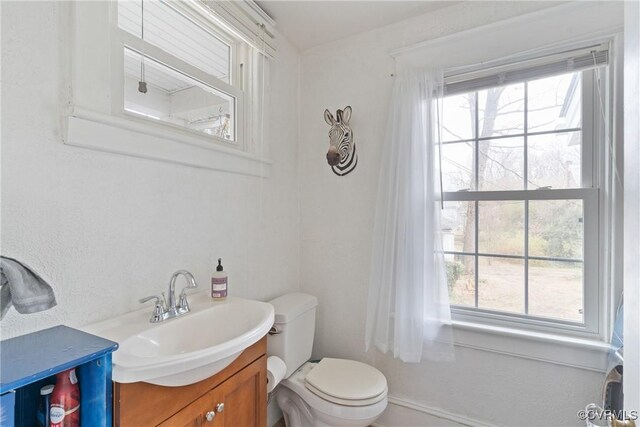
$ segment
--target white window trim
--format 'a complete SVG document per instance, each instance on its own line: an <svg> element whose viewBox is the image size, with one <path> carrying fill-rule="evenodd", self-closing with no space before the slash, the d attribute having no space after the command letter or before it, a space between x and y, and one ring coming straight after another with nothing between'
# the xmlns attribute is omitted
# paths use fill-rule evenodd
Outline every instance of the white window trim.
<svg viewBox="0 0 640 427"><path fill-rule="evenodd" d="M64 144L111 153L213 170L265 178L270 176L272 163L268 156L268 149L262 139L264 135L258 135L262 113L251 112L250 117L242 117L245 125L237 127L239 146L235 147L226 140L214 141L219 138L126 112L124 108L123 79L123 58L125 45L170 65L177 63L181 71L203 82L236 96L237 116L244 115L247 100L261 100L261 94L251 93L256 87L257 76L245 76L244 84L248 89L243 92L237 86L229 85L172 56L169 61L164 51L146 43L142 47L142 41L120 29L117 23L117 1L108 3L109 26L110 111L99 111L76 103L71 96L65 131L62 140ZM62 21L66 25L76 25L83 20L82 14L87 13L84 8L80 13L74 11L71 22ZM237 46L232 46L232 66L237 73L239 69L237 62L238 52ZM255 61L256 54L249 54L247 60L254 69L266 66ZM71 36L82 40L87 24L83 23L79 31L72 31ZM203 15L200 20L206 20L211 18ZM93 16L88 22L97 22ZM83 77L76 75L72 80ZM198 11L204 13L205 9Z"/></svg>
<svg viewBox="0 0 640 427"><path fill-rule="evenodd" d="M151 126L169 127L201 138L206 141L227 146L231 146L243 151L247 151L246 131L247 125L245 118L246 112L244 100L245 94L241 89L242 84L238 62L238 41L234 41L230 37L219 30L195 9L191 2L173 2L168 6L197 25L206 28L231 47L231 67L230 84L220 80L184 61L147 42L119 27L118 22L118 1L112 1L111 6L113 39L111 52L112 58L112 76L117 77L112 79L112 114L147 123ZM200 132L165 122L160 122L136 113L126 111L124 107L124 76L123 72L124 48L130 48L138 53L149 57L181 73L234 97L235 101L234 121L235 131L235 141L230 141L211 135L205 135Z"/></svg>
<svg viewBox="0 0 640 427"><path fill-rule="evenodd" d="M64 141L65 144L115 154L122 154L134 157L244 175L266 178L270 176L272 162L258 155L212 143L182 132L101 113L76 108L68 120L67 136Z"/></svg>
<svg viewBox="0 0 640 427"><path fill-rule="evenodd" d="M610 345L605 342L597 339L589 339L569 336L479 323L474 321L468 322L456 320L452 323L454 331L454 341L456 346L548 363L601 373L606 373Z"/></svg>
<svg viewBox="0 0 640 427"><path fill-rule="evenodd" d="M598 266L599 252L599 224L595 215L584 215L584 230L584 305L584 326L576 323L553 319L539 318L532 316L504 313L480 308L469 308L461 306L452 306L452 312L454 319L467 322L473 321L500 326L519 326L527 329L551 332L562 330L565 334L595 338L600 336L599 325L599 309L600 291ZM523 200L583 200L583 210L598 209L599 190L592 188L579 188L575 189L539 190L463 192L444 196L444 201L476 201ZM478 255L492 255L479 252Z"/></svg>
<svg viewBox="0 0 640 427"><path fill-rule="evenodd" d="M605 257L608 250L604 246L610 243L605 237L608 227L604 213L611 203L602 189L607 185L607 177L603 170L607 158L600 145L600 149L595 148L592 137L604 141L604 136L611 126L606 123L600 125L600 120L591 121L593 117L599 117L593 110L597 94L593 78L594 72L585 72L582 86L583 120L582 129L591 128L591 132L582 132L588 137L582 141L585 147L582 166L584 185L592 188L545 190L525 190L508 192L512 196L522 200L545 199L550 197L556 199L583 199L583 210L596 209L600 212L595 222L593 216L585 215L584 232L585 236L584 245L584 325L550 319L522 316L470 307L452 306L452 317L455 325L475 325L475 331L518 330L520 334L506 334L510 336L530 337L532 333L541 333L550 336L576 337L591 342L599 342L608 341L609 328L607 327L609 298L606 292L611 288L605 284L609 281L608 266ZM444 201L491 200L505 200L506 192L476 191L474 192L449 192L443 195ZM610 79L605 75L602 87L606 97L609 93ZM480 346L490 351L494 349L495 343L489 341ZM613 108L613 102L609 96L609 107ZM613 118L608 113L607 119L610 124ZM464 345L464 340L459 343L457 337L455 342ZM609 51L614 47L610 42ZM609 67L613 67L612 60Z"/></svg>
<svg viewBox="0 0 640 427"><path fill-rule="evenodd" d="M193 66L181 60L166 53L161 49L143 42L134 36L121 30L118 46L122 46L118 53L114 51L114 67L119 66L119 74L115 74L119 77L113 79L112 88L112 111L121 116L147 123L152 126L167 126L179 131L183 131L200 137L207 141L228 146L232 146L240 150L246 151L245 131L246 127L244 118L246 113L244 101L245 95L240 89L215 78ZM165 65L179 73L192 78L235 98L235 141L229 141L214 135L205 135L201 132L166 122L155 120L136 113L125 110L123 88L124 81L123 66L123 52L125 48L129 49Z"/></svg>

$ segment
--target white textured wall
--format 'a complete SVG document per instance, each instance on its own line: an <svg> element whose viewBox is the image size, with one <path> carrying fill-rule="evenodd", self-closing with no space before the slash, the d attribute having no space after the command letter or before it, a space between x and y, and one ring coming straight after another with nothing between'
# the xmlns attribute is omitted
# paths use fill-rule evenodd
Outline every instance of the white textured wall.
<svg viewBox="0 0 640 427"><path fill-rule="evenodd" d="M145 160L67 146L61 143L60 83L62 79L60 62L61 50L69 50L58 23L59 3L51 2L2 2L2 183L2 253L24 261L50 281L58 299L58 307L40 314L18 315L13 308L0 324L2 339L61 323L78 326L139 308L137 298L164 291L170 276L177 269L184 268L193 272L200 286L206 290L216 257L222 257L229 274L230 294L265 300L299 288L299 226L297 168L297 115L299 54L284 38L280 38L278 54L270 73L266 134L273 161L271 178L262 179Z"/></svg>
<svg viewBox="0 0 640 427"><path fill-rule="evenodd" d="M139 297L164 290L170 274L179 267L192 270L201 286L206 286L214 258L222 256L230 276L230 294L265 300L300 287L320 298L314 355L346 357L372 362L387 375L392 395L455 414L503 425L577 425L574 414L584 403L597 399L602 376L592 372L459 347L456 363L405 365L374 352L364 353L364 325L373 213L382 140L392 81L393 62L387 54L387 50L548 7L551 3L513 2L469 2L305 52L299 69L297 52L280 37L278 57L270 74L267 137L274 165L271 178L266 180L126 157L66 146L60 143L60 56L66 45L60 41L55 2L2 2L2 207L2 253L24 260L53 283L60 305L42 314L23 316L12 311L0 324L2 339L57 324L81 325L135 309ZM322 111L352 105L359 155L359 166L353 174L341 179L332 174L324 159L328 143ZM402 412L382 420L389 425L398 425ZM298 69L302 75L298 102ZM415 424L426 418L413 414Z"/></svg>
<svg viewBox="0 0 640 427"><path fill-rule="evenodd" d="M418 365L405 364L392 360L376 351L364 353L364 332L373 222L380 158L393 79L389 75L394 70L394 61L388 54L389 50L531 12L554 5L550 3L513 2L465 2L377 30L311 49L301 54L300 184L301 224L301 281L303 291L319 296L319 303L314 356L346 357L373 363L386 374L392 396L460 416L501 425L580 425L575 413L587 403L598 399L603 376L599 373L466 348L457 347L456 363L442 364L425 362ZM334 111L347 105L353 107L352 124L359 155L358 167L351 175L341 178L334 175L326 164L325 155L328 146L327 127L322 116L325 107ZM489 58L514 49L508 37L481 47L484 51L468 51L474 57ZM384 416L380 423L391 426L418 422L415 417L403 419L395 406L393 416ZM562 30L577 35L583 28L568 15ZM446 46L432 60L439 64L446 64L447 51ZM611 3L601 3L593 16L598 17ZM613 5L615 18L621 20L621 7ZM425 417L421 423L435 425L432 417ZM538 34L554 31L558 28L546 28ZM529 33L529 38L534 44L537 35Z"/></svg>
<svg viewBox="0 0 640 427"><path fill-rule="evenodd" d="M624 384L625 406L626 411L640 411L640 269L637 262L640 246L639 240L640 236L640 148L638 143L640 134L640 2L626 2L625 7L625 113L624 117L625 123L625 172L624 176L625 188L625 229L624 248L625 252L624 277L625 293L624 322L625 348L625 380Z"/></svg>

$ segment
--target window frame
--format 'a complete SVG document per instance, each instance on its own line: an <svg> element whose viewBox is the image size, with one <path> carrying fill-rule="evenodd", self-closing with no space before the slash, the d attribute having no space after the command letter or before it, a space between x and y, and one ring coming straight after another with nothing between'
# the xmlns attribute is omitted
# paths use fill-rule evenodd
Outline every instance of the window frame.
<svg viewBox="0 0 640 427"><path fill-rule="evenodd" d="M181 14L195 25L200 26L230 47L230 83L226 83L156 46L149 43L119 27L118 20L118 6L120 0L115 0L111 5L111 66L112 75L111 84L111 112L120 117L150 126L165 128L211 143L247 152L249 148L247 137L249 133L247 117L251 116L247 100L250 96L245 89L247 76L251 75L251 61L248 56L251 49L244 46L245 42L227 32L197 10L189 7L188 3L159 1ZM124 90L124 52L126 48L172 69L177 72L235 98L234 124L235 140L229 140L192 129L145 116L125 109Z"/></svg>
<svg viewBox="0 0 640 427"><path fill-rule="evenodd" d="M605 277L602 268L605 250L602 243L607 244L602 232L605 228L603 210L607 203L602 190L606 183L603 171L605 158L601 155L599 147L607 127L602 121L596 108L598 95L595 69L581 70L582 108L582 162L581 166L582 188L556 189L530 189L503 191L453 191L443 192L443 202L475 202L475 234L479 233L478 228L478 204L482 201L495 201L506 200L523 201L525 205L525 250L522 256L515 257L524 261L524 282L525 302L528 294L527 260L542 258L529 256L526 246L528 226L528 205L530 200L582 200L584 213L583 232L583 323L516 313L510 313L475 307L451 305L452 317L454 321L520 329L532 331L567 335L591 339L595 338L602 339L604 331L604 287ZM472 255L476 266L474 274L474 286L478 287L478 258L483 255L493 255L480 252L476 242L475 252L471 253L448 251L444 254ZM607 67L600 67L601 80L608 81L609 75ZM477 129L473 139L460 141L473 141L476 151L480 140ZM479 88L466 92L459 92L445 95L457 95L461 93L477 93ZM524 147L527 147L527 128L523 132ZM560 133L555 130L546 133ZM527 158L525 153L524 161L526 166ZM535 80L535 76L526 81Z"/></svg>

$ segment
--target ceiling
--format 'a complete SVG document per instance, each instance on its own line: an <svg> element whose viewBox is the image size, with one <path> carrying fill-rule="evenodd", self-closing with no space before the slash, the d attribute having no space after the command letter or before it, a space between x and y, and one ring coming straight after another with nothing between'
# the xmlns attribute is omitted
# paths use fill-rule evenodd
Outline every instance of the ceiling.
<svg viewBox="0 0 640 427"><path fill-rule="evenodd" d="M314 0L261 0L256 3L275 20L277 30L302 51L315 46L364 32L400 21L413 16L430 12L458 3L457 1L398 1L394 0L378 1L359 0L361 1L345 0L322 1Z"/></svg>

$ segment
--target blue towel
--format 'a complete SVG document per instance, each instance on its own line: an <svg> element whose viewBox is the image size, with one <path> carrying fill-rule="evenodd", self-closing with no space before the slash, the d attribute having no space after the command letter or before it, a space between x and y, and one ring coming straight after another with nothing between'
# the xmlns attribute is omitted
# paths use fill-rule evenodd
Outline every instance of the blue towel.
<svg viewBox="0 0 640 427"><path fill-rule="evenodd" d="M52 308L57 304L54 293L50 285L29 267L14 259L6 257L0 257L0 272L1 276L0 287L0 320L4 317L9 308L13 305L18 312L22 314L28 314L43 311Z"/></svg>

